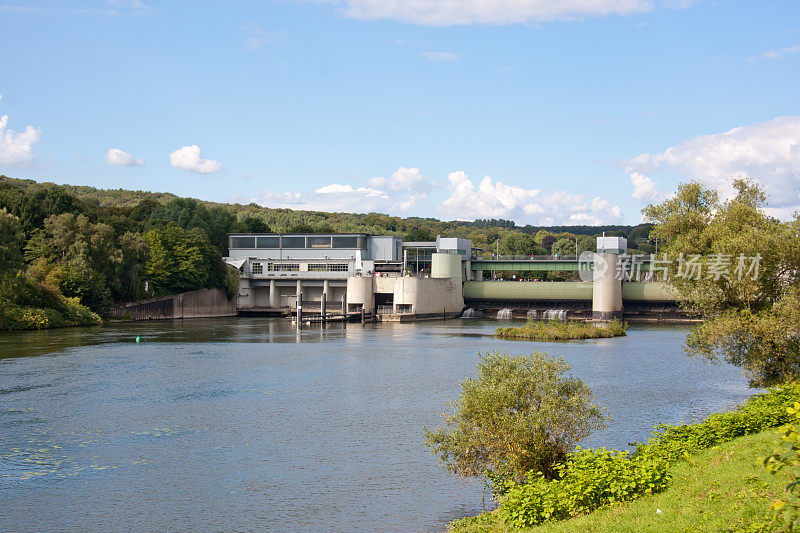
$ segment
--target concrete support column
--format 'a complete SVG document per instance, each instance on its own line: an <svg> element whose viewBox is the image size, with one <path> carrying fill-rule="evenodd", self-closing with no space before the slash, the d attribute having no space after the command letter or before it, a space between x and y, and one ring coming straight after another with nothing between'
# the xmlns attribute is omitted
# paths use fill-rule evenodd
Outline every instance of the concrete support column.
<svg viewBox="0 0 800 533"><path fill-rule="evenodd" d="M302 281L297 279L296 284L296 291L297 303L297 307L301 307L302 291Z"/></svg>
<svg viewBox="0 0 800 533"><path fill-rule="evenodd" d="M617 276L618 255L610 253L595 254L594 261L593 286L593 319L600 320L609 320L622 317L622 282ZM607 266L603 273L601 265Z"/></svg>
<svg viewBox="0 0 800 533"><path fill-rule="evenodd" d="M273 308L278 308L280 303L279 295L277 291L276 282L275 280L270 280L269 291L269 306Z"/></svg>
<svg viewBox="0 0 800 533"><path fill-rule="evenodd" d="M475 272L475 281L483 281L483 270L478 270L476 271Z"/></svg>
<svg viewBox="0 0 800 533"><path fill-rule="evenodd" d="M324 281L323 279L323 290L322 292L327 296L325 297L330 296L329 287L329 280L325 279Z"/></svg>

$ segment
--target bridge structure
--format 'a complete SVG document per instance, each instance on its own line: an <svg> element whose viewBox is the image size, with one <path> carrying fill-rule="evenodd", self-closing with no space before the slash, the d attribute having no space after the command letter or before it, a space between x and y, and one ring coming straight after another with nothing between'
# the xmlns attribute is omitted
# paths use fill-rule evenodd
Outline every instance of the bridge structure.
<svg viewBox="0 0 800 533"><path fill-rule="evenodd" d="M463 287L465 305L482 309L509 308L518 310L567 309L579 314L591 312L593 318L602 320L640 314L679 314L677 294L666 283L657 281L654 275L660 268L651 256L625 254L626 244L622 238L598 238L598 253L579 256L509 256L473 258L470 265L471 275ZM547 272L578 272L582 281L499 281L492 279L497 272L518 272L524 280L527 273L533 274Z"/></svg>

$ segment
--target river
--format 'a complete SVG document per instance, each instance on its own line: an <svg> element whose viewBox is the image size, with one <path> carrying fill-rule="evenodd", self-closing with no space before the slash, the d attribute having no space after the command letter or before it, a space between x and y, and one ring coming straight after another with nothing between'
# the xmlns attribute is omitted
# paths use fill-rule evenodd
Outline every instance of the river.
<svg viewBox="0 0 800 533"><path fill-rule="evenodd" d="M423 426L437 426L450 398L457 398L461 379L474 375L479 351L492 348L520 354L536 350L565 355L576 376L585 379L614 420L608 429L593 435L584 445L618 447L646 438L655 423L699 420L709 413L731 408L752 394L739 370L724 364L710 366L682 355L686 327L630 327L628 337L564 343L539 343L493 339L497 321L472 319L400 324L339 324L296 331L286 319L247 318L128 323L103 327L0 334L0 530L165 531L443 531L450 520L483 511L481 482L463 482L447 474L423 444Z"/></svg>

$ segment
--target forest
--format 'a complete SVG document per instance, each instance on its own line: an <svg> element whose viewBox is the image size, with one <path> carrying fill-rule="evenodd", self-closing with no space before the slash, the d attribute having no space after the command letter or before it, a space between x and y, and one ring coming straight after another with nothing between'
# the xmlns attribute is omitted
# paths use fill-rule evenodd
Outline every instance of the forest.
<svg viewBox="0 0 800 533"><path fill-rule="evenodd" d="M628 237L630 250L651 254L650 225L626 226L566 226L552 227L518 226L511 220L441 221L433 218L399 217L376 213L331 213L269 208L252 203L247 205L209 202L162 193L124 190L105 190L84 186L62 185L0 176L0 330L42 328L100 322L115 304L215 286L226 290L230 298L236 294L238 281L237 272L224 264L223 257L227 255L227 234L239 232L290 232L294 233L351 232L400 236L409 241L434 240L437 235L472 239L474 249L510 255L571 254L595 248L594 236L602 234Z"/></svg>

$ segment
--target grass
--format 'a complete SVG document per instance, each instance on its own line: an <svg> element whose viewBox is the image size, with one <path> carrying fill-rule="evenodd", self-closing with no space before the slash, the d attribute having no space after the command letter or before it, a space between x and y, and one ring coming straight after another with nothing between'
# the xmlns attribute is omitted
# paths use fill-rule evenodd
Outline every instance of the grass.
<svg viewBox="0 0 800 533"><path fill-rule="evenodd" d="M528 320L521 328L513 327L497 328L495 336L505 338L544 341L589 339L625 336L625 325L616 318L609 323L603 325L571 320L554 320L544 321Z"/></svg>
<svg viewBox="0 0 800 533"><path fill-rule="evenodd" d="M782 495L790 475L785 471L773 476L763 466L762 459L774 451L779 431L773 428L756 434L745 436L698 453L687 460L674 464L669 471L673 478L666 491L568 520L549 523L530 529L518 530L533 533L590 532L626 533L684 531L698 532L709 531L766 531L772 513L768 503ZM494 513L485 513L479 516L454 522L452 531L459 533L505 533L509 532Z"/></svg>

